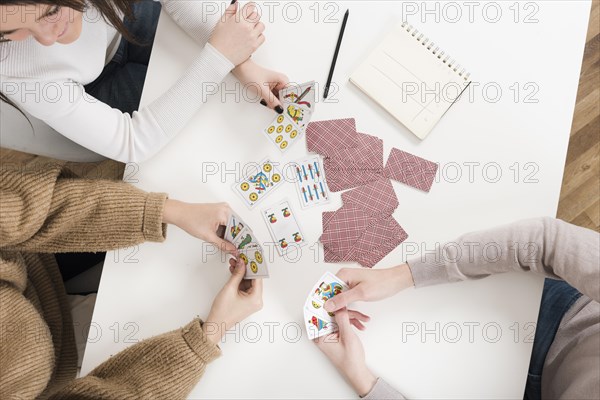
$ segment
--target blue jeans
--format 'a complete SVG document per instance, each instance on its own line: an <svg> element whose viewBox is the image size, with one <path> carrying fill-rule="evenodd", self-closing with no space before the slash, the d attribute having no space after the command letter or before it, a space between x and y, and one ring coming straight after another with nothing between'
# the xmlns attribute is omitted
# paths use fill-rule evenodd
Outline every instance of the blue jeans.
<svg viewBox="0 0 600 400"><path fill-rule="evenodd" d="M125 18L124 24L137 43L132 43L122 38L114 57L104 68L101 74L96 80L85 86L86 92L103 102L126 113L131 113L138 110L147 70L161 7L160 3L152 0L143 0L133 4L135 18L134 22Z"/></svg>
<svg viewBox="0 0 600 400"><path fill-rule="evenodd" d="M563 316L582 294L565 282L551 279L546 279L545 281L537 324L533 348L524 395L524 400L536 400L541 399L541 380L544 363L549 349L554 339Z"/></svg>

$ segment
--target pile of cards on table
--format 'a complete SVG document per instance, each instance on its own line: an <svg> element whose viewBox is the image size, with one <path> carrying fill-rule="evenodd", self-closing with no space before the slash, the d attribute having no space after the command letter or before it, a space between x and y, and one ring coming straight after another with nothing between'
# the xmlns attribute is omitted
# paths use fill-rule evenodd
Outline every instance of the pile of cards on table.
<svg viewBox="0 0 600 400"><path fill-rule="evenodd" d="M246 265L246 270L245 279L268 278L269 274L266 259L262 248L255 235L246 223L242 221L239 216L232 214L224 230L218 234L222 238L234 244L239 252L239 257L243 260Z"/></svg>
<svg viewBox="0 0 600 400"><path fill-rule="evenodd" d="M304 310L304 319L308 336L310 340L338 331L337 325L334 321L334 314L326 312L323 306L327 300L350 288L344 282L329 272L326 272L313 287L306 300Z"/></svg>
<svg viewBox="0 0 600 400"><path fill-rule="evenodd" d="M324 170L331 191L336 192L360 186L369 183L382 177L395 180L428 193L433 183L437 170L437 164L395 148L391 152L384 167L383 162L383 141L375 136L357 132L354 118L342 119L310 122L307 128L307 147L309 151L315 152L324 156Z"/></svg>
<svg viewBox="0 0 600 400"><path fill-rule="evenodd" d="M392 216L399 203L391 183L389 179L379 178L366 185L346 192L342 194L343 206L336 211L322 213L323 235L319 238L323 245L325 262L333 263L355 261L365 267L371 268L409 237L402 227Z"/></svg>
<svg viewBox="0 0 600 400"><path fill-rule="evenodd" d="M306 127L314 113L316 97L316 86L314 81L298 85L292 84L279 92L279 99L283 106L283 113L275 117L272 123L265 128L264 133L269 139L281 152L285 152L290 146L298 141L306 131Z"/></svg>

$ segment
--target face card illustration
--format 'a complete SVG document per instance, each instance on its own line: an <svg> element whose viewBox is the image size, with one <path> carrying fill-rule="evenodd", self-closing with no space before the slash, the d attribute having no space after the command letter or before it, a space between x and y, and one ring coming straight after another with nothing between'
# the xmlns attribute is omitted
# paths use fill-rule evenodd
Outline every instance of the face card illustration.
<svg viewBox="0 0 600 400"><path fill-rule="evenodd" d="M251 245L258 244L254 233L248 228L244 228L238 233L236 237L232 242L238 250L243 250Z"/></svg>
<svg viewBox="0 0 600 400"><path fill-rule="evenodd" d="M280 151L284 152L293 144L298 141L300 137L304 134L304 123L300 127L289 115L288 117L287 110L284 114L278 115L268 127L264 131L265 134L269 139ZM302 122L305 118L304 114L297 114Z"/></svg>
<svg viewBox="0 0 600 400"><path fill-rule="evenodd" d="M331 273L330 272L326 272L317 283L313 288L310 297L315 301L324 303L331 298L349 289L346 283Z"/></svg>
<svg viewBox="0 0 600 400"><path fill-rule="evenodd" d="M262 247L256 243L243 248L241 251L239 256L246 266L245 280L246 279L269 278L268 270Z"/></svg>
<svg viewBox="0 0 600 400"><path fill-rule="evenodd" d="M280 100L284 105L295 104L306 107L310 110L314 110L316 98L316 83L313 81L298 85L293 84L286 88L280 91Z"/></svg>
<svg viewBox="0 0 600 400"><path fill-rule="evenodd" d="M262 211L262 214L271 236L276 245L277 250L280 256L282 256L291 249L296 249L305 245L306 241L297 221L295 213L292 209L289 201L285 200L275 205Z"/></svg>
<svg viewBox="0 0 600 400"><path fill-rule="evenodd" d="M304 309L304 320L309 340L313 340L319 337L327 335L335 332L338 330L337 325L332 321L326 321L321 319L317 316L311 313L306 309Z"/></svg>
<svg viewBox="0 0 600 400"><path fill-rule="evenodd" d="M294 163L294 167L297 177L296 184L296 188L302 208L306 208L317 205L329 203L330 195L320 157L316 156Z"/></svg>
<svg viewBox="0 0 600 400"><path fill-rule="evenodd" d="M234 191L240 195L246 205L251 209L259 202L283 183L283 176L278 168L271 162L268 160L257 165L249 175L243 178L241 182L237 183L233 186Z"/></svg>
<svg viewBox="0 0 600 400"><path fill-rule="evenodd" d="M222 236L224 240L228 241L233 243L234 241L246 226L246 224L242 221L240 217L233 213L232 213L227 224L225 228L224 235Z"/></svg>

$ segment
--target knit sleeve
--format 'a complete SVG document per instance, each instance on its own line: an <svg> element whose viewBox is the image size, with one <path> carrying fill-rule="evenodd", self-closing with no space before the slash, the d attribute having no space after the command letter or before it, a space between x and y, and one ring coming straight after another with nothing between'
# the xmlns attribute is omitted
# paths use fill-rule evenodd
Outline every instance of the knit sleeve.
<svg viewBox="0 0 600 400"><path fill-rule="evenodd" d="M114 356L93 370L88 376L75 380L51 397L53 399L79 399L83 398L96 399L180 399L186 398L204 373L207 364L220 355L220 349L204 336L201 320L194 320L183 328L149 339L130 347Z"/></svg>
<svg viewBox="0 0 600 400"><path fill-rule="evenodd" d="M381 378L378 378L376 383L369 393L361 398L368 400L402 400L406 398L403 395Z"/></svg>
<svg viewBox="0 0 600 400"><path fill-rule="evenodd" d="M90 251L103 251L131 246L146 241L164 241L167 227L162 222L162 214L167 194L147 193L123 182L102 180L68 179L59 177L60 167L41 165L32 169L0 169L0 209L2 217L2 223L0 227L0 249L12 251L24 251L40 253L48 253Z"/></svg>
<svg viewBox="0 0 600 400"><path fill-rule="evenodd" d="M596 301L600 301L600 234L553 218L538 218L516 222L489 230L465 234L454 241L438 247L437 251L408 260L416 288L440 283L482 278L494 274L512 271L530 271L551 278L564 280L581 292Z"/></svg>
<svg viewBox="0 0 600 400"><path fill-rule="evenodd" d="M219 20L225 12L225 5L230 5L227 3L210 1L188 0L160 0L163 8L177 24L179 26L200 45L205 45L208 41L215 27Z"/></svg>
<svg viewBox="0 0 600 400"><path fill-rule="evenodd" d="M50 331L40 313L34 306L23 294L27 283L25 266L20 259L9 260L0 254L0 322L0 390L0 399L18 399L35 398L42 393L51 377L54 366L55 357L52 338Z"/></svg>

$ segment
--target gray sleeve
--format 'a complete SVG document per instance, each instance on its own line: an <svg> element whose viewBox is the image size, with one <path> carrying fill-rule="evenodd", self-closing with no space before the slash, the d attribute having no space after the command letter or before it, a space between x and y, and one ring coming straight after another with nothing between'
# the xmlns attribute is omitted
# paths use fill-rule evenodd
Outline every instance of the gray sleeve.
<svg viewBox="0 0 600 400"><path fill-rule="evenodd" d="M581 292L596 301L600 301L600 234L553 218L546 217L526 220L484 231L465 234L454 241L438 247L435 252L423 254L407 261L412 273L416 288L441 283L483 278L493 274L514 271L531 271L555 279L562 279Z"/></svg>
<svg viewBox="0 0 600 400"><path fill-rule="evenodd" d="M374 400L384 399L389 400L397 400L406 399L403 395L391 386L384 380L382 378L378 378L376 383L369 393L361 399Z"/></svg>

